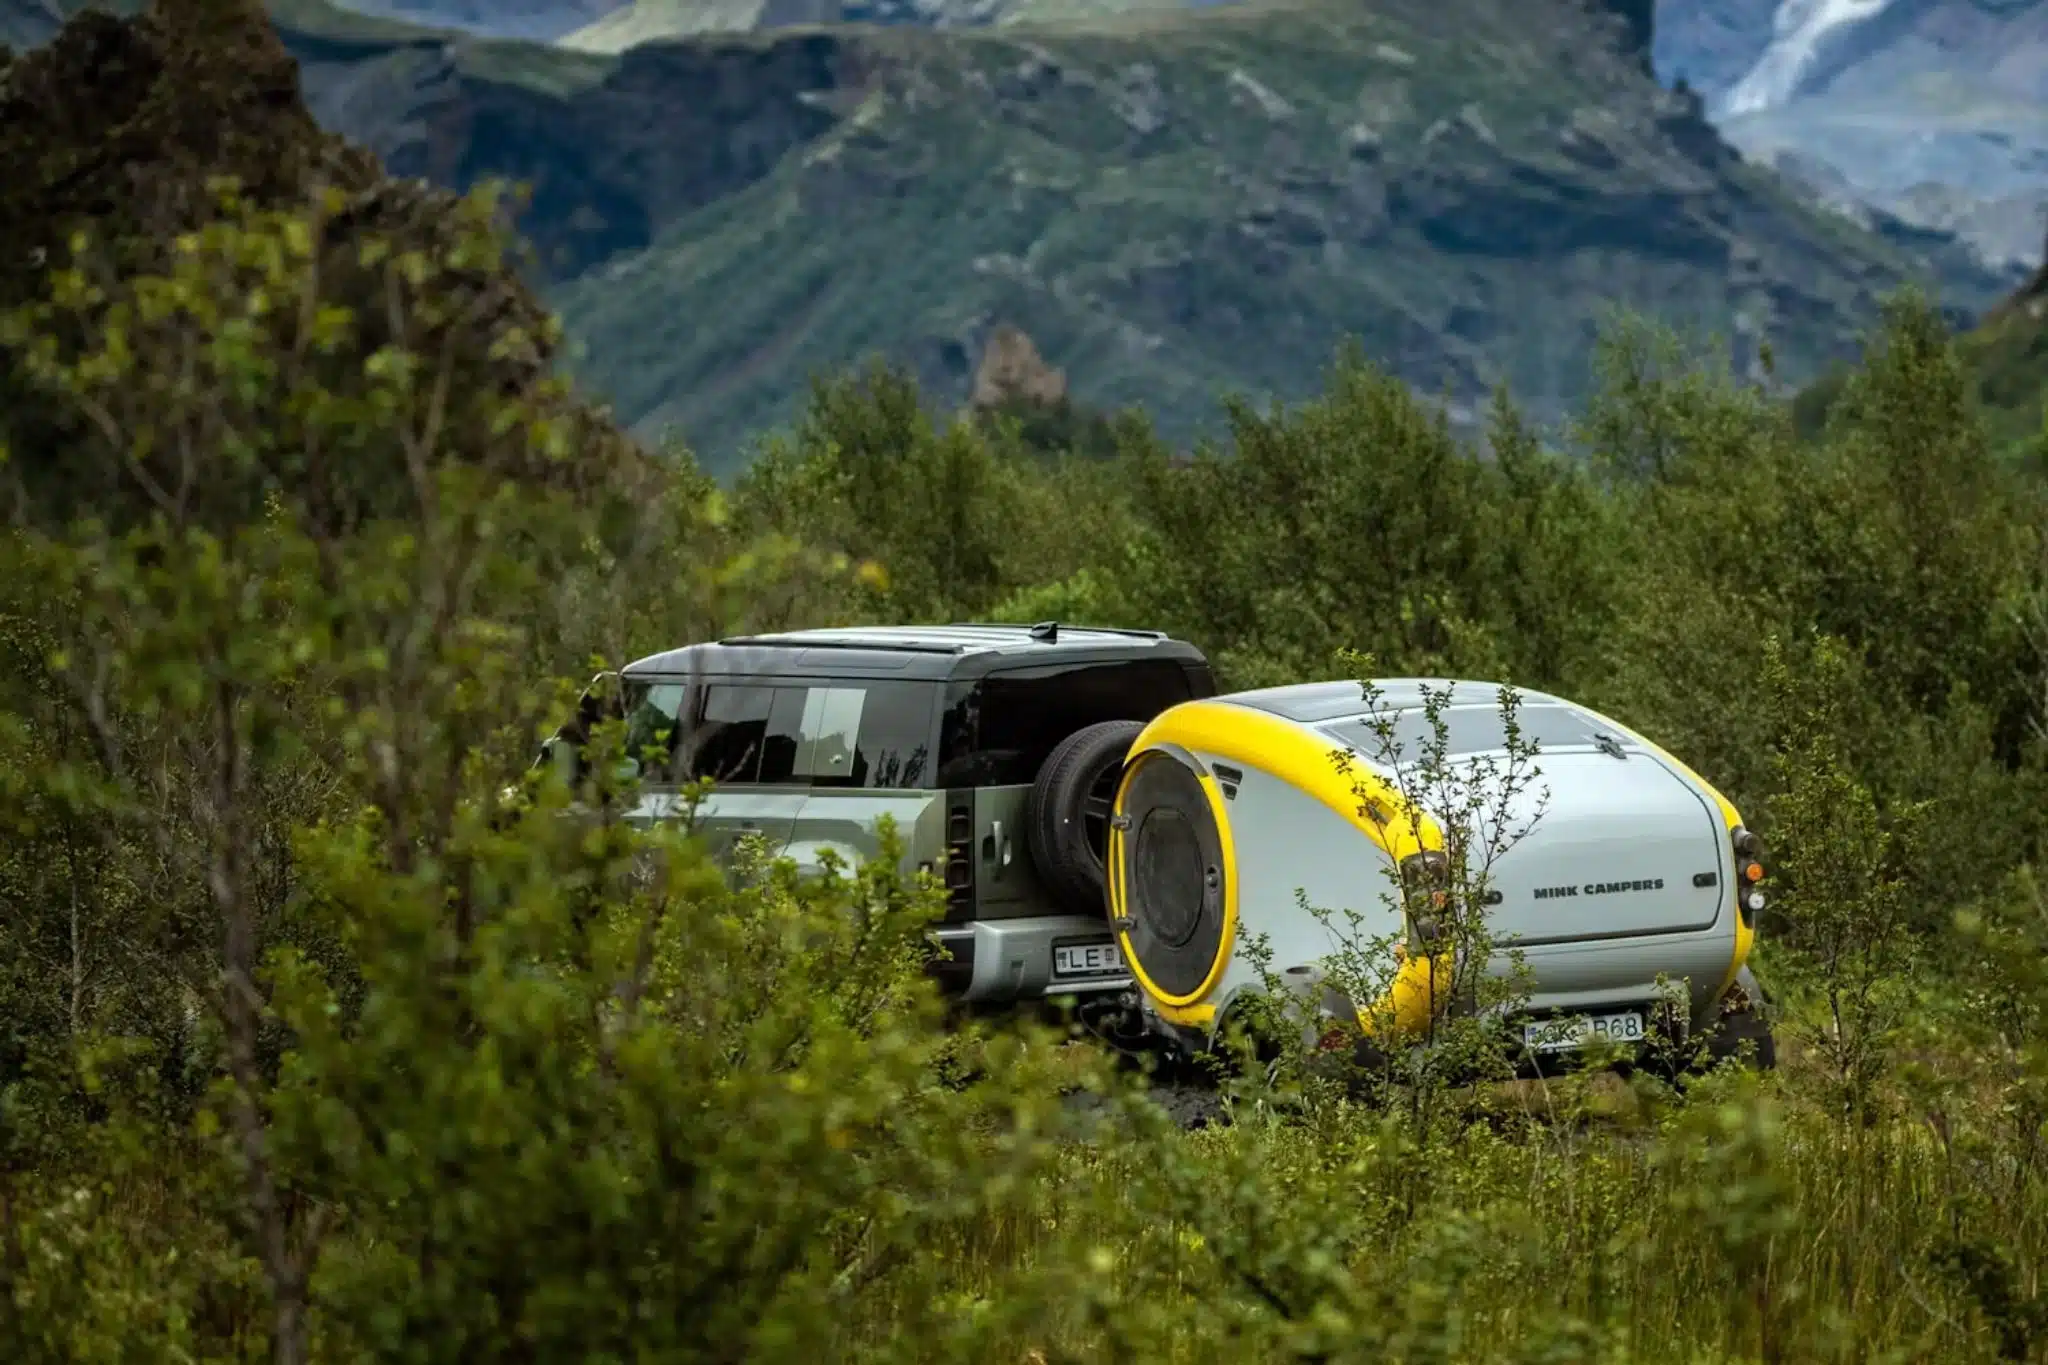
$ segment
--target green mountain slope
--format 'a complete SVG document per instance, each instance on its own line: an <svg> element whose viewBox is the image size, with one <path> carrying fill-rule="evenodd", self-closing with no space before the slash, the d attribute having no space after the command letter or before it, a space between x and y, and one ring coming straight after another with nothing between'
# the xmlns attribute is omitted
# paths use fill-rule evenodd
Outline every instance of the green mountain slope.
<svg viewBox="0 0 2048 1365"><path fill-rule="evenodd" d="M2037 462L2048 470L2048 260L2044 262L2026 285L1956 337L1957 353L1974 380L1974 395L1994 446L2017 458ZM1844 391L1846 369L1836 365L1802 389L1792 400L1796 424L1809 435L1820 432Z"/></svg>
<svg viewBox="0 0 2048 1365"><path fill-rule="evenodd" d="M363 13L427 25L454 28L490 36L551 41L585 25L619 7L623 0L347 0L349 7Z"/></svg>
<svg viewBox="0 0 2048 1365"><path fill-rule="evenodd" d="M777 8L799 10L783 22L822 22L841 18L839 4L800 0L797 5L772 6L769 0L647 0L622 7L558 39L564 47L586 51L616 53L642 43L715 32L741 32L774 25Z"/></svg>
<svg viewBox="0 0 2048 1365"><path fill-rule="evenodd" d="M1581 393L1590 336L1612 304L1639 308L1676 322L1769 339L1783 373L1797 378L1851 347L1881 293L1928 267L1907 248L1794 200L1775 177L1740 164L1688 103L1656 88L1607 19L1571 2L1508 9L1476 0L1390 0L1371 9L1311 0L1043 27L725 37L628 53L648 89L660 69L716 51L746 65L807 45L818 52L821 82L804 104L832 119L749 185L669 220L648 247L616 256L557 292L590 373L643 428L673 424L713 452L786 415L808 376L880 348L907 359L941 392L960 392L980 339L997 320L1020 322L1090 404L1143 403L1182 437L1209 418L1222 388L1289 397L1307 391L1344 335L1414 384L1472 404L1500 380L1548 416ZM1947 256L1945 300L1980 310L2010 285Z"/></svg>
<svg viewBox="0 0 2048 1365"><path fill-rule="evenodd" d="M1377 0L1294 0L941 30L920 26L789 28L644 45L613 55L436 33L342 12L324 0L279 0L271 6L318 119L375 149L393 171L456 186L505 175L533 186L525 227L539 248L587 380L644 432L674 424L716 464L735 456L745 435L790 416L810 377L881 352L909 362L938 396L962 398L981 343L999 323L1022 325L1087 406L1143 405L1181 440L1213 420L1222 390L1286 397L1307 393L1344 337L1411 383L1473 409L1499 381L1549 417L1582 392L1591 334L1615 304L1732 335L1742 365L1768 340L1784 379L1798 381L1852 348L1882 294L1910 277L1938 282L1944 301L1974 315L2011 289L1939 239L1868 231L1795 197L1777 177L1740 163L1687 99L1660 90L1648 75L1645 0Z"/></svg>

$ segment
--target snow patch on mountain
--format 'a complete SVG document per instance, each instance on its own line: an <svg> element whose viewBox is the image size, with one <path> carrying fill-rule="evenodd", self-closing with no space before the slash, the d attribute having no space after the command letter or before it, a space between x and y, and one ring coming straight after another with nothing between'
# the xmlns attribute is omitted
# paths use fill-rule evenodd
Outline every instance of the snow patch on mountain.
<svg viewBox="0 0 2048 1365"><path fill-rule="evenodd" d="M1802 82L1811 74L1824 56L1859 28L1891 8L1899 0L1783 0L1774 16L1772 41L1748 72L1730 89L1723 103L1723 114L1731 116L1759 112L1782 105L1799 92Z"/></svg>

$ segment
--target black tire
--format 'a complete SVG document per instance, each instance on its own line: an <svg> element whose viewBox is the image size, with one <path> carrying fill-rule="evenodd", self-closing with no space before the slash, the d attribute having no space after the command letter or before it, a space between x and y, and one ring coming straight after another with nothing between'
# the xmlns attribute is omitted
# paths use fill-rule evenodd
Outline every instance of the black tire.
<svg viewBox="0 0 2048 1365"><path fill-rule="evenodd" d="M1107 911L1106 862L1108 824L1125 758L1144 725L1138 721L1120 720L1096 723L1074 732L1053 749L1039 770L1027 805L1027 845L1039 876L1058 903Z"/></svg>
<svg viewBox="0 0 2048 1365"><path fill-rule="evenodd" d="M1704 1056L1694 1064L1701 1070L1713 1069L1726 1060L1740 1058L1744 1064L1758 1071L1771 1071L1776 1065L1775 1037L1770 1023L1773 1012L1768 1000L1752 972L1746 965L1738 975L1736 991L1740 1001L1738 1008L1721 1014L1703 1031Z"/></svg>
<svg viewBox="0 0 2048 1365"><path fill-rule="evenodd" d="M1711 1068L1728 1059L1741 1058L1744 1064L1758 1071L1771 1071L1776 1067L1775 1037L1769 1023L1754 1007L1718 1019L1708 1032L1705 1066Z"/></svg>

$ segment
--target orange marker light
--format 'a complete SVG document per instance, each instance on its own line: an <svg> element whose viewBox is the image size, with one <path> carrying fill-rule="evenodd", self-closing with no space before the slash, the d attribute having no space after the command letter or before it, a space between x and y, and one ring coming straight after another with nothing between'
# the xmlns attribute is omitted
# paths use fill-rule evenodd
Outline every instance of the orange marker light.
<svg viewBox="0 0 2048 1365"><path fill-rule="evenodd" d="M1759 862L1751 862L1744 869L1743 874L1746 881L1754 882L1762 880L1765 874L1765 870Z"/></svg>

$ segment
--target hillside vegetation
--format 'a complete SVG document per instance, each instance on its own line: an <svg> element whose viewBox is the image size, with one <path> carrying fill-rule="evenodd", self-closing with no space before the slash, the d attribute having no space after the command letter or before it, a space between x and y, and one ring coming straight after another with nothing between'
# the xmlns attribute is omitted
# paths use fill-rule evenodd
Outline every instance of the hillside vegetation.
<svg viewBox="0 0 2048 1365"><path fill-rule="evenodd" d="M2044 432L2048 430L2048 263L2044 263L2027 284L1957 337L1957 355L1963 367L1971 397L1980 412L1993 447L2003 455L2023 461L2038 457ZM1797 427L1808 436L1818 433L1843 392L1850 372L1836 366L1794 396L1791 405Z"/></svg>
<svg viewBox="0 0 2048 1365"><path fill-rule="evenodd" d="M1977 381L1996 438L2020 445L2048 433L2048 261L2044 264L2031 283L1981 324L1964 340L1964 354Z"/></svg>
<svg viewBox="0 0 2048 1365"><path fill-rule="evenodd" d="M1143 405L1178 440L1211 428L1223 390L1293 398L1346 334L1397 376L1474 414L1494 383L1507 383L1546 421L1584 392L1591 335L1615 303L1727 343L1744 365L1767 338L1783 377L1796 381L1850 351L1884 290L1916 277L1973 313L2010 286L1937 242L1893 241L1815 208L1733 157L1691 103L1656 88L1610 18L1584 5L1330 5L1308 0L937 32L910 29L713 39L629 53L641 80L679 91L708 63L802 72L802 107L765 106L726 123L787 147L714 197L663 220L560 287L553 296L584 353L579 374L612 396L623 418L651 436L671 425L723 465L741 432L785 421L806 380L880 351L909 365L934 394L958 395L986 329L1001 319L1022 324L1095 406ZM688 320L721 317L714 334Z"/></svg>
<svg viewBox="0 0 2048 1365"><path fill-rule="evenodd" d="M682 448L652 462L546 373L553 326L529 304L495 203L384 180L303 120L296 142L251 134L263 105L215 56L282 57L260 18L216 7L212 26L95 20L10 68L2 204L15 273L0 316L7 526L0 538L0 1360L55 1361L1240 1362L2030 1361L2048 1352L2048 904L2038 877L2048 813L2048 481L1995 450L1960 350L1930 309L1896 300L1813 438L1772 395L1649 327L1616 325L1563 453L1546 449L1506 397L1491 408L1482 460L1395 376L1341 353L1298 406L1231 410L1225 439L1188 460L1131 413L1064 450L1060 420L935 420L907 374L876 368L819 382L794 427L724 489ZM1770 849L1759 971L1772 990L1782 1065L1670 1085L1648 1070L1459 1089L1426 1077L1361 1100L1294 1051L1217 1079L1218 1122L1191 1130L1169 1120L1154 1085L1044 1019L946 1018L920 971L937 889L870 867L805 884L777 866L714 867L684 828L629 828L613 762L574 792L528 761L593 670L686 639L812 622L1051 618L1162 627L1201 643L1229 686L1373 673L1482 676L1564 691L1640 727L1733 796ZM98 52L137 76L178 72L180 99L91 105L82 58ZM243 187L205 181L212 150ZM80 176L52 169L67 132Z"/></svg>
<svg viewBox="0 0 2048 1365"><path fill-rule="evenodd" d="M996 27L816 26L709 35L609 54L434 34L297 0L270 5L316 120L375 152L390 171L458 190L501 176L533 187L520 226L539 251L534 275L565 322L576 375L646 438L677 428L722 473L738 467L748 436L796 417L809 380L881 355L908 365L937 400L964 400L977 354L998 324L1023 326L1089 406L1142 406L1175 442L1218 431L1224 392L1300 399L1341 338L1358 337L1376 363L1475 424L1494 384L1505 383L1546 424L1575 405L1590 379L1590 341L1611 309L1621 306L1723 344L1745 372L1769 349L1779 381L1794 385L1849 356L1886 290L1919 279L1958 317L1976 316L2016 284L1938 237L1854 224L1734 156L1690 99L1660 89L1647 72L1647 6L1632 0L1539 0L1533 5L1388 0L1367 7L1317 0L1012 16Z"/></svg>

